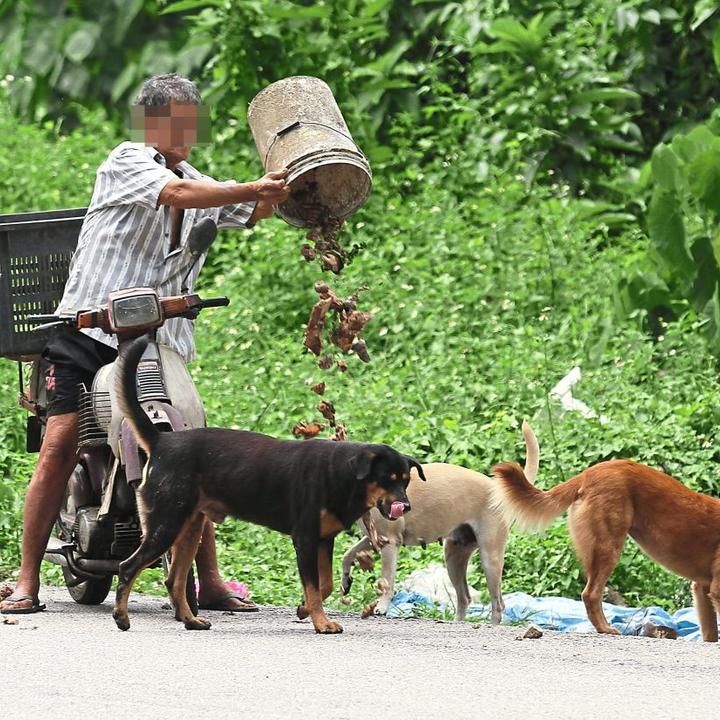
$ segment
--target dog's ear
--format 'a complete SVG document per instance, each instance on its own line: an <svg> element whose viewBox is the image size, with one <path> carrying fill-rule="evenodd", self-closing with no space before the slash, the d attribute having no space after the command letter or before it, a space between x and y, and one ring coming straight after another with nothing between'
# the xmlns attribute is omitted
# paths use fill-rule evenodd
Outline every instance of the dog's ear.
<svg viewBox="0 0 720 720"><path fill-rule="evenodd" d="M413 467L416 468L418 475L422 481L426 481L426 477L425 477L423 469L420 463L408 456L405 456L408 463L411 468Z"/></svg>
<svg viewBox="0 0 720 720"><path fill-rule="evenodd" d="M364 450L349 458L348 463L354 474L357 480L364 481L371 475L373 461L376 457L375 453L369 450Z"/></svg>

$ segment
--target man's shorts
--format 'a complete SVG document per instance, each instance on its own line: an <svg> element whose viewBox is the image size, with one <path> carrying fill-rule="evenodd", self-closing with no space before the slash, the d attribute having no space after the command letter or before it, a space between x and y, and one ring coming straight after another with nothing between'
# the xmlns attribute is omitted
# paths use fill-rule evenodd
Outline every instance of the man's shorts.
<svg viewBox="0 0 720 720"><path fill-rule="evenodd" d="M108 346L73 328L59 327L54 330L42 354L47 366L45 378L45 387L47 395L46 413L48 417L55 415L78 412L80 392L83 384L89 390L95 375L102 366L112 362L118 356L115 348Z"/></svg>

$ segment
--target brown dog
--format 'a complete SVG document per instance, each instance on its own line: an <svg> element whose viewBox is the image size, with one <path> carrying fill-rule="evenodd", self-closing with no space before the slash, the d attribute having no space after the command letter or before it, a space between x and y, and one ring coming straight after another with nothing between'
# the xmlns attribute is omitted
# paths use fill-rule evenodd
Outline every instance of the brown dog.
<svg viewBox="0 0 720 720"><path fill-rule="evenodd" d="M558 516L569 508L569 529L577 554L585 569L587 580L582 596L590 620L599 633L618 634L604 616L601 602L604 585L618 562L627 534L631 536L647 555L672 572L692 580L694 600L704 641L718 641L718 627L716 613L720 612L720 500L691 490L675 479L657 470L629 460L614 460L598 464L544 493L530 483L519 466L513 463L499 464L492 469L498 482L493 492L495 505L508 523L515 521L521 529L544 529Z"/></svg>

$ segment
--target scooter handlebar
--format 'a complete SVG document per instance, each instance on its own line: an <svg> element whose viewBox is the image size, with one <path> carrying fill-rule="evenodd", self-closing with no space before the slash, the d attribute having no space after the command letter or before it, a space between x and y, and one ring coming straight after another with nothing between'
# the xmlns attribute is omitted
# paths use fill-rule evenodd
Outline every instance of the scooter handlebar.
<svg viewBox="0 0 720 720"><path fill-rule="evenodd" d="M191 319L195 318L201 310L211 307L221 307L229 305L229 299L224 296L205 299L201 299L198 295L188 295L160 298L160 302L163 310L164 319L168 319L174 317L187 317Z"/></svg>
<svg viewBox="0 0 720 720"><path fill-rule="evenodd" d="M217 296L219 297L209 298L201 301L201 308L220 307L224 307L230 305L230 300L225 296Z"/></svg>
<svg viewBox="0 0 720 720"><path fill-rule="evenodd" d="M229 305L229 299L225 296L210 298L204 300L195 294L160 297L151 289L138 289L145 290L144 295L155 294L159 308L159 315L148 319L147 323L115 328L107 305L91 310L79 311L75 317L63 316L35 316L34 322L41 322L53 318L52 322L47 322L34 329L42 329L60 324L66 324L79 329L90 328L100 328L109 334L139 334L160 326L168 319L176 317L195 319L201 310L210 307L221 307ZM135 298L143 292L127 291L133 293ZM108 305L113 301L112 293Z"/></svg>

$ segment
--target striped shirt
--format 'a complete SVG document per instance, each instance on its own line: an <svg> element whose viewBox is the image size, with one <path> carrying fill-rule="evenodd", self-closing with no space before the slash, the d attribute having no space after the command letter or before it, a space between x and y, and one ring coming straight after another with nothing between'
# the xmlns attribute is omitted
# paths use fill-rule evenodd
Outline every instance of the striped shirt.
<svg viewBox="0 0 720 720"><path fill-rule="evenodd" d="M164 157L154 148L135 143L125 142L114 149L98 170L92 198L80 232L77 248L73 256L63 295L55 314L73 314L105 304L110 292L133 287L152 287L162 296L179 295L192 258L187 248L188 235L194 223L204 216L211 216L220 227L246 227L256 203L242 203L207 209L185 209L178 248L171 251L170 207L157 205L160 192L169 181L177 179L178 175L166 167ZM173 348L187 361L194 359L193 322L182 318L174 318L166 321L157 334L158 341ZM176 167L185 179L214 181L183 160ZM98 329L90 329L85 332L104 344L117 347L117 339ZM191 293L205 259L204 254L195 265L185 283Z"/></svg>

